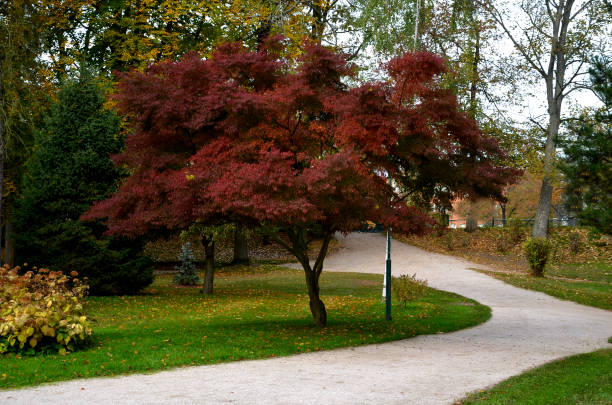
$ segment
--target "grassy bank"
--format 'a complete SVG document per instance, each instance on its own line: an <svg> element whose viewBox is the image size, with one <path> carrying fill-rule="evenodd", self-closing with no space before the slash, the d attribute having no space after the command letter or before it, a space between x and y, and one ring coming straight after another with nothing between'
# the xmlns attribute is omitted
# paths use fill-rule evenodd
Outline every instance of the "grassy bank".
<svg viewBox="0 0 612 405"><path fill-rule="evenodd" d="M88 297L87 311L97 322L94 330L95 342L90 348L66 355L39 355L31 357L20 357L13 354L0 356L0 388L10 388L68 379L155 371L169 368L289 355L298 353L389 341L425 334L452 331L481 323L490 317L490 308L454 294L430 289L425 296L407 306L395 305L393 322L384 321L384 308L380 300L382 276L365 274L337 273L323 273L321 281L322 298L328 309L330 325L322 330L313 326L302 272L271 266L255 268L241 267L225 268L215 279L215 296L203 297L198 288L177 288L170 283L171 275L160 275L145 295L120 297Z"/></svg>
<svg viewBox="0 0 612 405"><path fill-rule="evenodd" d="M485 273L518 287L539 291L561 299L573 301L582 304L609 310L612 310L612 264L605 262L595 262L591 263L569 264L560 264L549 267L545 277L536 277L523 273L484 272Z"/></svg>
<svg viewBox="0 0 612 405"><path fill-rule="evenodd" d="M476 392L459 403L464 405L481 404L547 404L612 404L612 349L608 349L570 357L550 363L505 381L488 390Z"/></svg>
<svg viewBox="0 0 612 405"><path fill-rule="evenodd" d="M563 299L612 311L612 248L601 236L593 237L587 229L555 228L550 229L550 238L553 248L543 279L531 276L523 253L522 244L529 234L529 229L524 227L514 236L510 228L481 228L471 233L460 230L451 230L443 235L430 234L422 237L416 236L397 236L400 240L431 251L463 257L477 263L485 265L494 270L485 273L518 287L539 291ZM573 247L569 237L572 232L579 236Z"/></svg>

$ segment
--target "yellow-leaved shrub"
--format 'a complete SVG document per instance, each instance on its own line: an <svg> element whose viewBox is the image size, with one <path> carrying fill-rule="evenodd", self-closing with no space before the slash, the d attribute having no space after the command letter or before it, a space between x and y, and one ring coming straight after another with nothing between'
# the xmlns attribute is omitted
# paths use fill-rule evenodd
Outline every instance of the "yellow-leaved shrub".
<svg viewBox="0 0 612 405"><path fill-rule="evenodd" d="M45 349L55 349L61 354L71 351L88 340L92 333L90 322L83 312L83 299L87 294L88 286L76 277L78 273L72 272L70 277L60 272L43 269L28 271L20 275L21 267L10 268L6 265L0 269L0 353L10 352L30 352Z"/></svg>
<svg viewBox="0 0 612 405"><path fill-rule="evenodd" d="M393 277L391 286L396 298L406 306L409 301L413 301L421 297L427 292L428 286L427 280L423 280L416 278L416 273L413 275L401 275L398 277Z"/></svg>

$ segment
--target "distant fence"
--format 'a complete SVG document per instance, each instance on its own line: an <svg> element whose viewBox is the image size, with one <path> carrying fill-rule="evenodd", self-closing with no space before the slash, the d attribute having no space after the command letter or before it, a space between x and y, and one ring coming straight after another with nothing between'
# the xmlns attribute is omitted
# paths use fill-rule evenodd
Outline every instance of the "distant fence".
<svg viewBox="0 0 612 405"><path fill-rule="evenodd" d="M574 217L561 217L559 218L553 218L549 219L549 226L553 227L566 226L577 226L579 221ZM492 218L486 222L479 221L478 227L501 227L505 226L509 223L509 219L504 220L500 218ZM448 227L453 228L465 228L466 218L462 219L450 219ZM525 225L532 225L534 221L533 217L526 219L519 219Z"/></svg>

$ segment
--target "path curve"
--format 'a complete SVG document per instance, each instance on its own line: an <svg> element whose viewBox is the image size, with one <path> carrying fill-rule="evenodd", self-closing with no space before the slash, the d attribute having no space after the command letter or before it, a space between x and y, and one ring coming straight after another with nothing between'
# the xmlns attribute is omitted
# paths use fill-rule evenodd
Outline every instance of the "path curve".
<svg viewBox="0 0 612 405"><path fill-rule="evenodd" d="M542 293L520 289L468 269L480 266L458 258L432 253L394 241L392 248L393 275L416 273L419 278L426 278L432 287L458 293L492 307L492 319L477 327L443 335L427 335L396 342L296 355L289 357L186 368L146 375L79 380L21 390L0 392L0 403L101 404L115 403L130 404L182 403L297 404L372 404L376 403L409 404L447 404L471 391L484 388L530 368L561 357L612 346L606 342L612 334L612 312L555 299ZM345 271L382 273L384 268L385 239L381 235L356 233L344 238L344 247L325 261L325 271Z"/></svg>

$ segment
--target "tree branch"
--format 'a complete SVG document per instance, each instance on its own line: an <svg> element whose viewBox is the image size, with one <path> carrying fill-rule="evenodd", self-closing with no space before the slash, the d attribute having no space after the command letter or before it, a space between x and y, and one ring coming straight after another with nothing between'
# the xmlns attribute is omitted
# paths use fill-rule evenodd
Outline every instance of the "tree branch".
<svg viewBox="0 0 612 405"><path fill-rule="evenodd" d="M515 47L527 62L535 70L542 75L542 77L546 78L546 72L536 64L533 58L528 54L520 43L516 39L504 22L501 14L495 7L485 0L485 2L480 2L483 7L493 18L502 28Z"/></svg>

